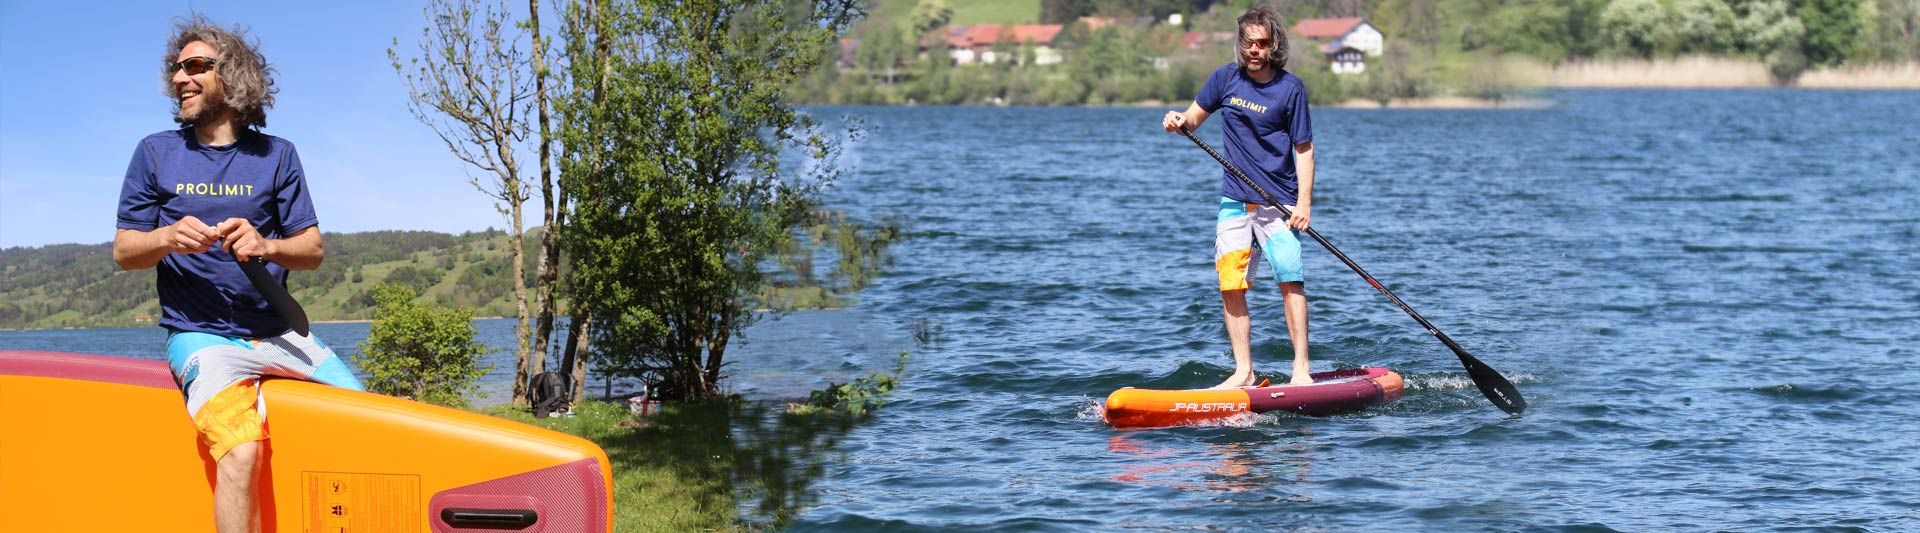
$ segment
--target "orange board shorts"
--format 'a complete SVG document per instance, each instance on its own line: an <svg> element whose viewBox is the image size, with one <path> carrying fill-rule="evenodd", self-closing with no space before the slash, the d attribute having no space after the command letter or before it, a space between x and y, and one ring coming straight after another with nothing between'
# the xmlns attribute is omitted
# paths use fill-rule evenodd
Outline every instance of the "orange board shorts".
<svg viewBox="0 0 1920 533"><path fill-rule="evenodd" d="M176 331L169 335L167 343L169 367L184 396L188 412L215 461L222 458L237 445L268 439L266 406L259 392L260 379L270 377L300 379L356 390L366 390L346 364L324 343L313 337L290 332L273 338L245 339L207 333Z"/></svg>

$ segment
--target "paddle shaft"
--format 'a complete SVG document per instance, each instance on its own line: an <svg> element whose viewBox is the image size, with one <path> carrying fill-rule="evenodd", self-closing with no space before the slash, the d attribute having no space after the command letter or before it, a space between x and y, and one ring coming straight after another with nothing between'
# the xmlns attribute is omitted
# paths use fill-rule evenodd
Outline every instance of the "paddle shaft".
<svg viewBox="0 0 1920 533"><path fill-rule="evenodd" d="M1505 411L1515 414L1525 411L1526 403L1512 384L1497 372L1474 357L1369 274L1364 269L1310 226L1304 231L1378 291L1411 317L1458 356L1477 386L1490 401ZM1183 127L1179 132L1210 155L1232 175L1255 192L1268 204L1279 209L1286 218L1291 219L1291 210L1280 202L1198 137Z"/></svg>

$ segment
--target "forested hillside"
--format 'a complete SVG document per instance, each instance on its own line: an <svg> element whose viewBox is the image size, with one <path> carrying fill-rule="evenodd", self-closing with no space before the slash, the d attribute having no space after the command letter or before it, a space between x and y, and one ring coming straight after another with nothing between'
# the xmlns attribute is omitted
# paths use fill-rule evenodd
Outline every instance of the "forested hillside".
<svg viewBox="0 0 1920 533"><path fill-rule="evenodd" d="M491 230L458 235L421 231L388 231L324 234L326 258L319 270L292 272L288 286L312 320L370 320L374 286L383 282L407 286L433 304L473 307L477 317L514 315L508 234L504 231ZM154 270L122 271L112 261L110 243L88 245L70 244L0 249L0 329L154 325L158 312ZM863 287L884 265L887 246L900 236L901 228L893 221L854 222L840 212L820 211L774 249L774 256L762 265L772 282L752 299L764 309L832 308L846 304L847 295ZM525 238L528 283L532 284L542 228L534 228Z"/></svg>
<svg viewBox="0 0 1920 533"><path fill-rule="evenodd" d="M481 317L510 314L511 272L505 232L491 230L457 235L419 231L390 231L324 234L327 257L320 270L291 273L288 284L313 320L347 320L367 318L372 303L369 288L380 282L408 285L437 304L472 306ZM0 250L0 328L42 328L152 325L158 311L153 270L121 271L112 261L110 243L89 245L67 244L38 247L17 247Z"/></svg>

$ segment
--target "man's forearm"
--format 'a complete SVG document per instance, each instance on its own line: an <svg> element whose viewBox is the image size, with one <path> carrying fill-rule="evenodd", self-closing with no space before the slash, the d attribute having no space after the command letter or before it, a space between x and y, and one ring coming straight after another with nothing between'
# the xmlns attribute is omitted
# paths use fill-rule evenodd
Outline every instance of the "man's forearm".
<svg viewBox="0 0 1920 533"><path fill-rule="evenodd" d="M172 249L164 233L170 228L161 227L151 231L144 231L129 229L118 229L115 235L112 251L113 259L121 269L130 271L151 268L158 264Z"/></svg>
<svg viewBox="0 0 1920 533"><path fill-rule="evenodd" d="M1206 121L1210 114L1196 102L1190 103L1188 109L1183 112L1185 116L1185 127L1188 131L1197 132L1200 126Z"/></svg>
<svg viewBox="0 0 1920 533"><path fill-rule="evenodd" d="M1298 187L1298 205L1311 207L1311 194L1314 182L1315 166L1313 146L1309 142L1304 149L1296 147L1296 171Z"/></svg>
<svg viewBox="0 0 1920 533"><path fill-rule="evenodd" d="M285 239L274 240L272 250L266 259L290 270L314 270L320 266L324 257L324 248L318 227L310 227Z"/></svg>

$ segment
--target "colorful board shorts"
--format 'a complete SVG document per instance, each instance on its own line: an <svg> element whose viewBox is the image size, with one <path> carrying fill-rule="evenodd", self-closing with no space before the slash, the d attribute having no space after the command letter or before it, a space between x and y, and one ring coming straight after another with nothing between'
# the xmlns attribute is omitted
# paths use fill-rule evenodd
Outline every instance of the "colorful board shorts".
<svg viewBox="0 0 1920 533"><path fill-rule="evenodd" d="M1253 247L1257 244L1278 283L1304 282L1301 246L1297 232L1291 229L1279 208L1244 202L1222 196L1216 226L1215 260L1221 292L1249 289L1254 264L1251 260Z"/></svg>
<svg viewBox="0 0 1920 533"><path fill-rule="evenodd" d="M291 331L278 337L259 339L244 339L199 332L173 332L168 336L167 349L170 369L185 398L187 410L216 461L238 444L266 439L265 408L258 392L259 380L265 376L307 380L355 390L366 390L346 365L328 346L311 336L301 336Z"/></svg>

